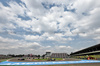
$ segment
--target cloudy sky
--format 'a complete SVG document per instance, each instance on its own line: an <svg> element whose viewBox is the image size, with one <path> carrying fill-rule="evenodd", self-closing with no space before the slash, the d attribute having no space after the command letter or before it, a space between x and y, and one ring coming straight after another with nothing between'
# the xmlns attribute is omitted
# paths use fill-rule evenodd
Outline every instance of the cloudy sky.
<svg viewBox="0 0 100 66"><path fill-rule="evenodd" d="M64 52L69 53L77 51L84 48L98 44L100 41L100 0L0 0L0 54L30 54L28 53L37 54L43 54L47 51L56 52Z"/></svg>

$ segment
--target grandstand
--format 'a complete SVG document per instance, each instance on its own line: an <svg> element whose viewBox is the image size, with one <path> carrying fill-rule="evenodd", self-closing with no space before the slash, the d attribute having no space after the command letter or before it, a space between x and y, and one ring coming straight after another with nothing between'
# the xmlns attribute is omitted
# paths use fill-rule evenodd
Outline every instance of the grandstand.
<svg viewBox="0 0 100 66"><path fill-rule="evenodd" d="M68 54L66 53L52 53L51 56L51 58L67 58L68 56Z"/></svg>
<svg viewBox="0 0 100 66"><path fill-rule="evenodd" d="M98 44L93 46L92 46L78 51L70 54L70 56L95 56L97 59L97 55L99 59L100 57L100 44Z"/></svg>

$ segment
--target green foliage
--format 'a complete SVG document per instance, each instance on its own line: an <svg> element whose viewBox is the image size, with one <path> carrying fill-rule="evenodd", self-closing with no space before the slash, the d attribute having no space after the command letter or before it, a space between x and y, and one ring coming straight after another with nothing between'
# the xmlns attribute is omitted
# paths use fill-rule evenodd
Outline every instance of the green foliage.
<svg viewBox="0 0 100 66"><path fill-rule="evenodd" d="M34 59L32 60L44 61L48 59L46 59Z"/></svg>
<svg viewBox="0 0 100 66"><path fill-rule="evenodd" d="M43 61L47 61L49 59L44 58L46 59L32 59L34 60ZM51 58L54 59L57 61L59 61L63 59L61 58Z"/></svg>
<svg viewBox="0 0 100 66"><path fill-rule="evenodd" d="M9 59L0 59L1 62L4 62L5 61Z"/></svg>
<svg viewBox="0 0 100 66"><path fill-rule="evenodd" d="M63 58L54 58L58 61L63 60Z"/></svg>
<svg viewBox="0 0 100 66"><path fill-rule="evenodd" d="M87 55L89 56L85 55L83 56L73 56L72 58L84 59L85 57L85 59L89 57L94 57L96 60L96 58L100 58L100 55Z"/></svg>

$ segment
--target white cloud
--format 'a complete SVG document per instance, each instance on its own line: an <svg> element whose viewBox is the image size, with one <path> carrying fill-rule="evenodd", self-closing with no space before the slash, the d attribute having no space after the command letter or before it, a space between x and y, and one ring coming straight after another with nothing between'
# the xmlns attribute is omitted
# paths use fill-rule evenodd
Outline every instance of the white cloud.
<svg viewBox="0 0 100 66"><path fill-rule="evenodd" d="M0 13L0 29L7 28L12 29L16 28L10 21L14 18L11 16L15 14L12 14L9 10L11 9L8 7L3 6L0 2L0 10L1 8ZM10 17L9 18L9 16L10 16Z"/></svg>
<svg viewBox="0 0 100 66"><path fill-rule="evenodd" d="M68 5L68 4L73 2L73 0L42 0L41 2L47 3L50 4L63 5Z"/></svg>
<svg viewBox="0 0 100 66"><path fill-rule="evenodd" d="M19 36L21 40L16 40L15 37L11 37L13 38L11 39L10 40L8 36L5 36L8 38L0 37L0 40L2 47L3 50L7 44L6 50L7 49L11 48L16 48L16 49L20 48L25 49L30 49L30 51L33 51L33 49L37 54L39 50L45 50L43 51L48 50L47 47L48 48L50 48L50 52L51 51L55 50L53 48L56 48L56 50L61 52L61 48L65 48L67 51L67 49L72 47L68 46L63 46L63 45L52 47L52 43L49 47L47 42L46 49L44 48L44 44L42 44L41 41L46 42L46 41L53 42L57 42L60 44L66 43L74 40L74 38L75 36L77 40L78 39L77 36L82 36L79 38L85 38L92 39L96 41L99 41L100 39L100 35L99 37L100 31L100 18L99 20L100 14L100 5L98 0L78 0L58 0L38 0L28 0L30 1L24 0L20 0L24 3L18 3L14 1L10 1L9 3L6 3L10 6L4 6L1 2L0 5L0 31L1 33L6 31L14 33L14 30L20 30L22 29L26 31L30 31L34 33L34 32L38 33L35 35L25 34L20 35L18 34L8 34L10 37L10 35L17 36L17 39ZM45 3L45 6L48 6L49 9L43 8L45 7L41 4L44 3ZM50 5L52 5L54 4L59 6L52 6L50 9ZM67 8L66 12L65 10L64 12L66 6ZM75 11L70 11L73 9L75 9ZM38 49L37 48L39 47L39 49L37 50L34 49ZM22 18L18 17L21 16ZM38 35L39 32L40 35ZM29 17L30 19L27 18ZM39 41L40 43L38 43ZM58 50L57 48L58 46ZM24 39L21 39L22 38ZM27 42L28 41L30 42ZM28 53L28 50L27 51Z"/></svg>
<svg viewBox="0 0 100 66"><path fill-rule="evenodd" d="M54 34L53 36L50 36L46 39L48 40L55 41L61 43L66 43L68 41L74 40L71 38L63 38L65 37L58 35L60 36L58 36Z"/></svg>
<svg viewBox="0 0 100 66"><path fill-rule="evenodd" d="M37 35L36 36L32 35L24 35L25 39L26 40L37 41L43 40L43 38L41 36Z"/></svg>
<svg viewBox="0 0 100 66"><path fill-rule="evenodd" d="M24 2L28 10L27 11L27 15L28 15L32 18L34 17L38 17L45 14L45 10L43 6L42 5L41 1L37 0L31 0L29 1L23 0L20 1Z"/></svg>
<svg viewBox="0 0 100 66"><path fill-rule="evenodd" d="M79 1L81 0L76 0L73 4L72 8L75 8L77 13L78 14L87 13L97 7L100 6L99 1L100 0L94 0L96 1L92 0L83 0ZM85 4L85 5L84 6L84 4Z"/></svg>
<svg viewBox="0 0 100 66"><path fill-rule="evenodd" d="M51 46L47 46L46 48L51 48Z"/></svg>
<svg viewBox="0 0 100 66"><path fill-rule="evenodd" d="M100 41L100 37L96 37L93 39L98 40L99 39Z"/></svg>
<svg viewBox="0 0 100 66"><path fill-rule="evenodd" d="M73 47L69 46L67 48L71 49Z"/></svg>
<svg viewBox="0 0 100 66"><path fill-rule="evenodd" d="M69 38L66 39L70 41L75 40L73 39L69 37Z"/></svg>
<svg viewBox="0 0 100 66"><path fill-rule="evenodd" d="M9 43L10 41L10 43L14 42L18 42L18 40L6 38L4 38L0 36L0 42L4 42Z"/></svg>
<svg viewBox="0 0 100 66"><path fill-rule="evenodd" d="M47 41L48 40L57 40L53 37L48 37Z"/></svg>
<svg viewBox="0 0 100 66"><path fill-rule="evenodd" d="M59 46L59 48L66 49L68 48L69 49L73 48L70 46Z"/></svg>
<svg viewBox="0 0 100 66"><path fill-rule="evenodd" d="M65 46L59 46L59 48L68 48Z"/></svg>
<svg viewBox="0 0 100 66"><path fill-rule="evenodd" d="M16 15L21 15L21 16L25 16L25 11L26 9L25 6L22 4L21 3L18 4L18 3L14 2L14 1L8 3L9 4L11 10L10 11L11 11L11 13L17 14ZM19 4L20 4L20 5Z"/></svg>
<svg viewBox="0 0 100 66"><path fill-rule="evenodd" d="M86 37L88 35L86 34L82 33L78 34L83 37Z"/></svg>
<svg viewBox="0 0 100 66"><path fill-rule="evenodd" d="M100 28L99 28L94 31L98 33L99 31L100 33Z"/></svg>

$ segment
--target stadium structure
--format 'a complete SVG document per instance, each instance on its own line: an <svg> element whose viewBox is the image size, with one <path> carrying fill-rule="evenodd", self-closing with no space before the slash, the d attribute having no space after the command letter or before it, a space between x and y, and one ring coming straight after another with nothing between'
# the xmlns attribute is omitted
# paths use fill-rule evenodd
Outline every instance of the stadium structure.
<svg viewBox="0 0 100 66"><path fill-rule="evenodd" d="M66 53L52 53L51 55L51 52L46 52L45 57L46 58L67 58L68 56L68 54Z"/></svg>
<svg viewBox="0 0 100 66"><path fill-rule="evenodd" d="M84 49L83 49L70 54L71 57L80 57L84 58L85 56L85 58L91 56L91 57L100 58L100 44L95 45Z"/></svg>

